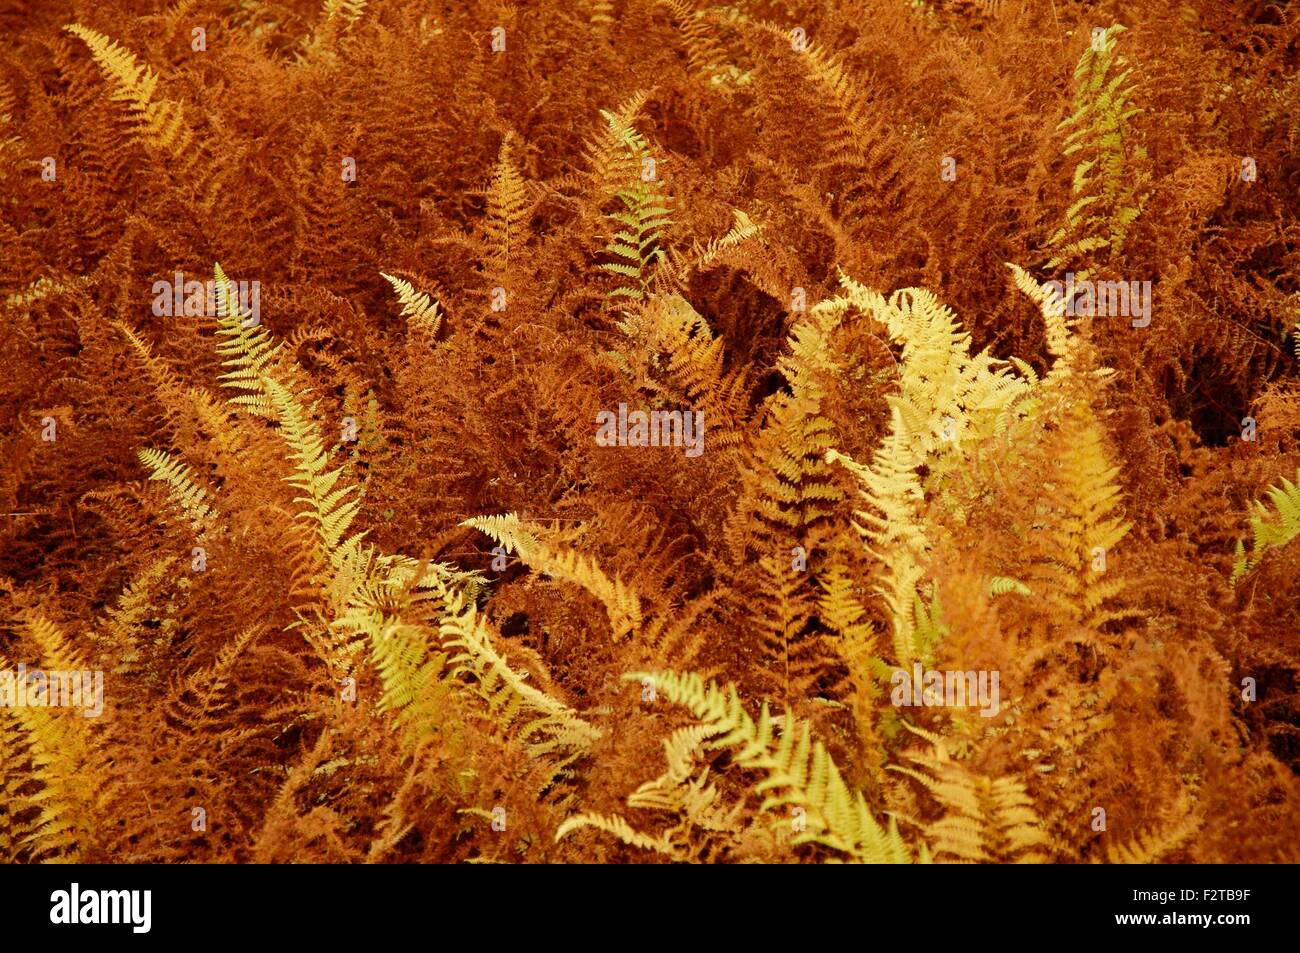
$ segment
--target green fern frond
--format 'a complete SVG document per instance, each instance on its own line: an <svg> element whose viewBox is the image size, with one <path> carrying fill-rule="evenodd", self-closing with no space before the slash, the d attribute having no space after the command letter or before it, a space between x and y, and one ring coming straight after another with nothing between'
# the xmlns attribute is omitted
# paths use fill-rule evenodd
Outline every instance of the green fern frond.
<svg viewBox="0 0 1300 953"><path fill-rule="evenodd" d="M1116 52L1116 38L1126 29L1117 23L1106 29L1100 44L1091 44L1081 55L1074 74L1076 83L1074 112L1057 126L1059 132L1069 130L1064 143L1063 156L1080 155L1073 173L1071 190L1075 200L1066 211L1064 224L1051 237L1046 245L1054 252L1045 266L1051 270L1084 258L1090 253L1107 247L1112 260L1122 252L1130 228L1141 212L1147 197L1143 191L1147 178L1145 149L1134 143L1134 133L1127 123L1142 110L1129 104L1136 88L1126 83L1132 71L1125 68L1125 58Z"/></svg>
<svg viewBox="0 0 1300 953"><path fill-rule="evenodd" d="M662 246L663 232L672 222L668 210L669 198L655 189L656 176L648 180L643 176L648 162L653 162L645 138L618 114L603 110L601 114L609 128L609 137L619 142L625 150L625 161L621 167L621 179L615 179L611 189L622 210L606 213L615 229L605 248L606 255L613 260L597 264L599 269L625 280L615 284L607 294L613 299L644 300L649 294L656 265L667 256ZM621 302L618 310L625 310L626 302Z"/></svg>
<svg viewBox="0 0 1300 953"><path fill-rule="evenodd" d="M1266 495L1268 503L1261 501L1254 501L1250 524L1252 543L1250 553L1246 553L1244 546L1238 542L1237 555L1232 574L1234 584L1257 565L1268 551L1285 546L1300 535L1300 471L1298 469L1295 483L1285 478L1280 481L1280 485L1270 487Z"/></svg>
<svg viewBox="0 0 1300 953"><path fill-rule="evenodd" d="M1031 589L1018 579L1001 576L992 576L989 581L988 591L990 596L994 597L1013 593L1027 596L1033 594Z"/></svg>

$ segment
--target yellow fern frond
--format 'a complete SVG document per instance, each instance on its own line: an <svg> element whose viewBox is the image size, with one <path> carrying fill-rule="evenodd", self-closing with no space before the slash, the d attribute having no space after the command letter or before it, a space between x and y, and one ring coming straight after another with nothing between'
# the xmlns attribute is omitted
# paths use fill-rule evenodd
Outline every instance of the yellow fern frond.
<svg viewBox="0 0 1300 953"><path fill-rule="evenodd" d="M634 830L624 818L618 815L603 815L591 813L572 815L558 827L555 836L557 842L578 829L589 827L611 834L627 845L660 853L675 859L682 859L680 853L665 836L651 837Z"/></svg>
<svg viewBox="0 0 1300 953"><path fill-rule="evenodd" d="M490 260L490 278L504 282L508 266L517 256L531 234L528 223L529 208L524 181L514 163L512 152L512 136L506 135L502 141L487 198L487 214L484 225Z"/></svg>
<svg viewBox="0 0 1300 953"><path fill-rule="evenodd" d="M1140 832L1129 842L1116 845L1108 845L1106 851L1106 862L1113 864L1128 864L1147 865L1159 862L1167 855L1183 846L1203 825L1204 817L1190 805L1184 797L1178 804L1180 815L1177 820L1156 829Z"/></svg>
<svg viewBox="0 0 1300 953"><path fill-rule="evenodd" d="M159 481L165 484L174 503L182 512L193 530L200 531L216 516L216 512L206 501L207 491L195 482L193 471L179 458L173 458L162 452L151 448L138 451L138 458L150 471L149 479Z"/></svg>
<svg viewBox="0 0 1300 953"><path fill-rule="evenodd" d="M472 518L459 524L477 529L516 553L525 564L556 579L581 587L601 602L606 610L615 639L639 632L643 622L640 598L619 576L610 577L603 572L595 561L570 549L551 546L537 537L536 531L524 526L513 513L500 516Z"/></svg>
<svg viewBox="0 0 1300 953"><path fill-rule="evenodd" d="M323 10L325 21L339 20L350 26L358 20L364 13L368 0L325 0Z"/></svg>
<svg viewBox="0 0 1300 953"><path fill-rule="evenodd" d="M158 76L150 67L138 64L134 55L104 35L79 24L70 24L65 29L85 42L102 71L115 82L114 100L127 103L135 122L135 131L148 145L174 157L184 156L193 141L193 135L184 121L181 103L175 101L155 98Z"/></svg>
<svg viewBox="0 0 1300 953"><path fill-rule="evenodd" d="M274 417L275 411L268 398L264 383L268 375L280 364L282 345L274 343L269 332L259 324L252 324L240 313L236 291L218 263L215 268L217 335L223 339L216 348L217 353L228 358L221 365L232 369L219 377L223 386L247 392L229 398L231 404L263 417Z"/></svg>
<svg viewBox="0 0 1300 953"><path fill-rule="evenodd" d="M154 600L157 589L177 560L175 556L166 556L148 563L123 589L115 605L107 610L101 621L103 632L97 635L97 640L125 665L134 661L141 627L154 613Z"/></svg>
<svg viewBox="0 0 1300 953"><path fill-rule="evenodd" d="M494 722L500 729L513 732L535 757L546 757L554 763L557 773L589 752L601 733L581 718L575 710L525 682L525 676L515 671L497 651L487 624L472 602L467 602L461 593L448 594L441 630L442 645L450 652L449 671L452 676L468 678L479 696L488 704Z"/></svg>
<svg viewBox="0 0 1300 953"><path fill-rule="evenodd" d="M28 806L38 808L38 815L21 842L21 850L29 860L75 862L94 844L108 788L108 758L102 751L95 718L83 717L87 710L53 706L56 692L62 700L78 688L84 704L84 681L72 685L69 680L81 680L83 673L91 674L82 655L56 626L43 616L29 618L24 631L40 650L45 679L42 685L29 681L26 692L40 691L48 704L12 707L12 715L26 740L25 745L30 761L30 779L38 788L26 794L8 809L23 812ZM102 672L98 689L102 693Z"/></svg>
<svg viewBox="0 0 1300 953"><path fill-rule="evenodd" d="M304 493L294 501L309 504L298 516L312 522L321 544L321 551L328 564L338 566L358 545L364 533L345 539L347 532L360 507L359 488L343 479L343 467L330 468L323 441L309 411L290 390L272 377L262 377L262 384L275 410L280 435L288 447L293 471L285 480Z"/></svg>
<svg viewBox="0 0 1300 953"><path fill-rule="evenodd" d="M405 318L411 328L431 340L436 336L441 323L442 317L438 310L437 302L433 301L427 293L418 292L409 282L381 272L382 277L392 285L402 306L401 317Z"/></svg>
<svg viewBox="0 0 1300 953"><path fill-rule="evenodd" d="M761 776L751 790L761 798L760 813L791 811L797 822L792 824L792 845L815 843L833 851L844 859L857 862L880 863L908 862L911 857L893 822L886 829L876 821L861 794L850 790L821 742L812 742L808 723L800 723L788 716L774 720L764 704L757 723L747 714L732 684L723 690L691 673L664 672L629 673L623 680L641 682L648 679L668 702L685 707L698 722L710 729L709 747L731 750L734 763ZM781 725L780 737L774 737L777 724Z"/></svg>
<svg viewBox="0 0 1300 953"><path fill-rule="evenodd" d="M1047 861L1050 843L1022 781L1010 777L993 779L976 773L950 757L943 740L933 734L911 729L933 743L931 751L907 754L908 759L922 770L894 765L889 768L916 779L946 811L943 817L922 827L937 860L951 859L957 862L1002 862L1039 863Z"/></svg>
<svg viewBox="0 0 1300 953"><path fill-rule="evenodd" d="M1045 322L1048 351L1056 358L1056 366L1067 367L1073 350L1072 326L1075 321L1066 317L1066 303L1063 296L1048 295L1045 285L1041 285L1027 272L1016 264L1008 262L1007 266L1011 269L1016 287L1039 307Z"/></svg>

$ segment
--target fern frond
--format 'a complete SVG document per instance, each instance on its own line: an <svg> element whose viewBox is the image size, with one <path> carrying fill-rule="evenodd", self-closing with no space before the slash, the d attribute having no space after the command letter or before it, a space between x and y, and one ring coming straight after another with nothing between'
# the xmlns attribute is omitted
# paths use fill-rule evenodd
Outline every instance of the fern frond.
<svg viewBox="0 0 1300 953"><path fill-rule="evenodd" d="M1080 154L1072 178L1072 194L1077 198L1066 211L1064 224L1046 243L1053 253L1046 265L1050 270L1070 263L1104 247L1112 260L1122 252L1130 227L1139 216L1147 198L1143 190L1147 177L1145 168L1146 150L1134 143L1134 134L1127 122L1142 110L1129 105L1135 88L1125 83L1132 71L1125 68L1125 58L1116 52L1116 38L1126 29L1118 23L1106 28L1100 50L1091 44L1080 57L1074 75L1076 86L1074 112L1057 126L1058 131L1069 131L1064 143L1063 156ZM1112 77L1112 69L1121 71Z"/></svg>
<svg viewBox="0 0 1300 953"><path fill-rule="evenodd" d="M995 862L1042 863L1049 859L1045 850L1051 844L1022 781L1010 777L993 779L973 772L949 756L944 741L933 734L914 730L932 742L931 751L907 754L908 759L922 770L891 764L890 769L907 775L918 781L945 810L944 816L936 821L922 825L936 859L951 858L958 862Z"/></svg>
<svg viewBox="0 0 1300 953"><path fill-rule="evenodd" d="M264 381L280 361L282 346L273 342L270 332L260 325L251 326L240 312L235 288L217 263L215 270L217 336L224 339L216 347L217 353L228 358L221 365L232 369L219 377L223 386L246 391L231 398L230 403L262 417L273 417L275 412L268 398Z"/></svg>
<svg viewBox="0 0 1300 953"><path fill-rule="evenodd" d="M578 829L589 827L611 834L627 845L656 852L677 859L681 859L680 853L672 844L666 835L651 837L634 830L624 818L618 815L604 815L589 813L570 816L557 828L555 838L557 842Z"/></svg>
<svg viewBox="0 0 1300 953"><path fill-rule="evenodd" d="M1295 483L1285 478L1280 481L1280 485L1270 487L1266 493L1267 502L1255 500L1250 521L1252 543L1250 553L1246 554L1244 546L1238 545L1238 556L1233 568L1231 580L1235 583L1256 566L1268 551L1286 546L1300 534L1300 471L1298 469Z"/></svg>
<svg viewBox="0 0 1300 953"><path fill-rule="evenodd" d="M1106 862L1113 864L1133 864L1146 865L1160 862L1165 856L1183 846L1203 825L1205 817L1188 804L1185 797L1179 801L1181 816L1174 822L1155 829L1139 832L1131 841L1117 845L1109 844L1106 850Z"/></svg>
<svg viewBox="0 0 1300 953"><path fill-rule="evenodd" d="M722 689L692 673L664 672L629 673L623 680L640 682L650 678L658 694L674 704L684 706L714 737L706 743L712 748L729 749L737 766L760 773L761 778L751 790L762 799L760 814L801 807L804 821L794 832L792 844L817 843L852 861L873 863L908 862L911 857L893 822L886 829L876 821L860 793L850 791L821 742L812 742L809 726L787 716L773 720L765 703L756 723L745 710L732 684ZM780 737L774 736L778 722L781 726Z"/></svg>
<svg viewBox="0 0 1300 953"><path fill-rule="evenodd" d="M103 632L97 635L98 641L106 646L109 653L119 659L122 665L130 665L135 660L142 624L155 613L153 599L160 584L177 560L175 556L165 556L150 563L127 584L119 595L116 605L106 610L102 623Z"/></svg>
<svg viewBox="0 0 1300 953"><path fill-rule="evenodd" d="M717 29L708 22L708 14L704 11L696 11L688 0L656 0L660 5L668 8L681 33L689 68L707 82L710 87L721 92L729 92L732 88L744 85L748 80L748 76L739 72L736 67L728 64L726 53L716 38Z"/></svg>
<svg viewBox="0 0 1300 953"><path fill-rule="evenodd" d="M357 486L342 481L345 470L341 467L330 469L322 438L308 411L288 389L270 376L262 378L262 384L275 410L281 436L287 445L294 473L284 479L306 495L295 498L295 502L307 503L308 507L298 516L313 522L327 563L337 566L358 545L364 533L344 539L360 505Z"/></svg>
<svg viewBox="0 0 1300 953"><path fill-rule="evenodd" d="M624 280L616 283L608 293L618 310L626 310L628 301L643 301L649 294L656 265L667 256L662 246L663 232L671 223L668 197L655 189L656 177L647 181L643 174L647 160L651 160L647 141L620 114L602 110L601 114L608 126L608 139L620 143L625 153L621 167L613 166L621 175L613 179L609 187L622 210L606 213L614 231L604 250L611 261L598 263L599 269Z"/></svg>
<svg viewBox="0 0 1300 953"><path fill-rule="evenodd" d="M451 675L469 679L476 693L487 703L496 727L511 732L522 741L534 756L546 756L555 762L557 772L589 752L601 733L581 718L575 710L527 683L524 676L514 670L496 650L487 623L472 603L467 603L460 593L447 596L445 615L440 628L443 646L450 652L449 671Z"/></svg>
<svg viewBox="0 0 1300 953"><path fill-rule="evenodd" d="M1073 349L1072 329L1075 320L1066 317L1066 303L1063 297L1054 297L1047 294L1045 286L1041 285L1027 272L1016 264L1008 262L1007 267L1011 269L1015 286L1039 307L1045 323L1048 351L1057 359L1054 368L1068 366Z"/></svg>
<svg viewBox="0 0 1300 953"><path fill-rule="evenodd" d="M211 665L200 669L186 678L172 693L174 704L171 714L192 732L199 734L212 730L213 723L222 713L230 711L236 700L230 689L234 666L245 651L265 630L263 626L251 624L238 633L219 652Z"/></svg>
<svg viewBox="0 0 1300 953"><path fill-rule="evenodd" d="M442 318L436 302L425 292L418 292L409 282L382 272L381 276L391 284L397 294L399 303L402 307L401 316L406 319L411 329L431 340L436 337Z"/></svg>
<svg viewBox="0 0 1300 953"><path fill-rule="evenodd" d="M533 531L523 525L513 513L500 516L472 518L459 524L477 529L516 553L525 564L556 579L581 587L601 602L606 610L615 640L639 632L643 622L640 596L617 575L612 578L603 572L594 560L571 549L554 547L539 539Z"/></svg>
<svg viewBox="0 0 1300 953"><path fill-rule="evenodd" d="M134 120L134 131L147 145L173 157L184 156L193 141L193 136L184 119L181 103L172 100L155 98L158 76L150 67L138 64L134 55L106 36L79 24L70 24L65 29L85 42L102 71L115 83L114 100L127 103Z"/></svg>
<svg viewBox="0 0 1300 953"><path fill-rule="evenodd" d="M29 806L39 811L22 841L21 850L29 859L45 862L76 862L95 842L102 807L108 791L109 759L102 749L96 726L80 710L28 705L11 709L24 739L30 762L30 780L38 786L34 792L27 793L9 809L20 811ZM63 632L46 618L38 615L27 620L25 631L39 649L47 676L56 671L62 678L77 677L88 668L80 652L70 644ZM46 693L53 692L53 685L46 685Z"/></svg>
<svg viewBox="0 0 1300 953"><path fill-rule="evenodd" d="M487 214L484 225L490 258L490 276L496 281L504 281L508 267L526 243L530 234L528 219L530 208L525 191L524 180L515 166L512 154L512 137L508 135L503 138L487 197Z"/></svg>
<svg viewBox="0 0 1300 953"><path fill-rule="evenodd" d="M695 410L702 412L709 428L709 442L712 447L734 446L740 440L736 420L746 402L743 375L725 369L724 344L687 300L676 294L660 294L643 309L629 312L618 326L630 343L616 355L619 364L638 371L637 384L658 393L670 407L685 402L689 412Z"/></svg>
<svg viewBox="0 0 1300 953"><path fill-rule="evenodd" d="M138 451L138 458L150 471L149 479L164 482L174 504L179 508L193 530L200 531L217 515L215 509L206 502L207 491L195 482L193 471L179 457L173 458L159 450L148 448Z"/></svg>
<svg viewBox="0 0 1300 953"><path fill-rule="evenodd" d="M1001 576L994 576L989 579L988 591L990 596L998 596L1012 593L1022 595L1033 595L1032 590L1018 579Z"/></svg>
<svg viewBox="0 0 1300 953"><path fill-rule="evenodd" d="M324 0L323 12L325 20L340 20L350 26L358 20L364 13L368 0Z"/></svg>

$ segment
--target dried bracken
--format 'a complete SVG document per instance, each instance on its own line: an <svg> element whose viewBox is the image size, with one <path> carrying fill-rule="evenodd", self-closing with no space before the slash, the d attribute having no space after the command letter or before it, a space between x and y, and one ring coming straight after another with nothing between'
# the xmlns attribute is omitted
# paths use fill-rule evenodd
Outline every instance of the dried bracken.
<svg viewBox="0 0 1300 953"><path fill-rule="evenodd" d="M0 703L0 860L11 862L1294 862L1300 859L1300 126L1300 19L1280 5L1189 0L1090 3L843 0L480 2L19 0L0 9Z"/></svg>

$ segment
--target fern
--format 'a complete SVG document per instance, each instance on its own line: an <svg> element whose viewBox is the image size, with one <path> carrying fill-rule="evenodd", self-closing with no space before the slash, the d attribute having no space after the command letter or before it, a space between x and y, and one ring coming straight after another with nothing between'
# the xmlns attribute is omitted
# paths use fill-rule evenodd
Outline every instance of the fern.
<svg viewBox="0 0 1300 953"><path fill-rule="evenodd" d="M513 161L511 136L507 135L502 141L497 163L487 197L487 216L485 220L485 230L488 249L488 279L493 282L505 282L508 267L519 255L530 234L528 219L530 209L525 192L525 184Z"/></svg>
<svg viewBox="0 0 1300 953"><path fill-rule="evenodd" d="M28 739L21 723L6 706L0 709L0 861L10 864L17 863L25 856L26 846L33 838L35 813L21 793L29 778L27 767L31 756L28 747ZM0 672L11 671L9 662L0 654Z"/></svg>
<svg viewBox="0 0 1300 953"><path fill-rule="evenodd" d="M473 518L460 524L478 529L518 555L524 563L554 578L581 587L602 603L606 610L615 640L638 633L643 622L640 598L621 578L606 575L593 560L570 549L556 548L541 540L512 513L501 516Z"/></svg>
<svg viewBox="0 0 1300 953"><path fill-rule="evenodd" d="M138 451L139 460L150 470L150 479L164 482L175 505L179 508L194 530L199 531L218 514L206 501L207 491L195 482L193 471L180 460L152 448Z"/></svg>
<svg viewBox="0 0 1300 953"><path fill-rule="evenodd" d="M750 76L726 61L727 57L723 48L716 39L716 27L708 22L708 12L695 10L687 0L658 0L659 5L667 7L679 27L690 70L708 82L710 88L725 93L749 83Z"/></svg>
<svg viewBox="0 0 1300 953"><path fill-rule="evenodd" d="M673 254L676 264L674 277L677 284L684 287L692 274L706 271L733 259L741 260L751 243L762 242L762 229L744 212L738 209L732 209L734 222L731 228L721 236L702 246L697 242L693 247L689 255Z"/></svg>
<svg viewBox="0 0 1300 953"><path fill-rule="evenodd" d="M274 344L270 332L260 325L250 326L239 310L235 289L218 264L215 268L217 335L225 339L218 344L216 353L228 357L221 366L233 368L221 376L222 386L247 391L231 398L230 403L263 417L273 417L275 413L264 384L268 376L280 363L282 345Z"/></svg>
<svg viewBox="0 0 1300 953"><path fill-rule="evenodd" d="M1258 565L1268 551L1285 546L1300 534L1300 470L1298 470L1296 484L1283 477L1279 486L1271 486L1267 492L1267 498L1272 507L1262 501L1254 501L1250 523L1252 542L1251 550L1248 555L1243 544L1238 540L1231 581L1236 582Z"/></svg>
<svg viewBox="0 0 1300 953"><path fill-rule="evenodd" d="M590 827L612 835L629 846L651 850L678 860L685 859L684 854L665 836L653 837L635 830L626 819L618 815L603 815L591 813L570 816L557 828L555 839L559 841L574 831L584 827Z"/></svg>
<svg viewBox="0 0 1300 953"><path fill-rule="evenodd" d="M1001 576L994 576L989 579L988 591L990 596L998 596L1010 594L1029 595L1033 594L1031 589L1018 579Z"/></svg>
<svg viewBox="0 0 1300 953"><path fill-rule="evenodd" d="M196 438L203 437L211 441L220 454L230 457L239 457L246 447L246 442L237 427L232 425L229 412L207 389L185 386L163 361L153 354L148 345L124 323L113 323L127 340L155 388L157 399L168 419L176 428L181 442L192 435Z"/></svg>
<svg viewBox="0 0 1300 953"><path fill-rule="evenodd" d="M867 508L854 512L860 522L853 524L863 538L869 552L881 565L878 592L884 601L891 621L893 656L898 665L907 668L916 660L927 661L933 649L932 631L921 625L917 617L918 588L925 575L924 566L930 546L919 512L924 495L916 473L917 461L901 411L895 406L892 411L891 431L869 468L834 450L827 451L826 462L843 464L856 479Z"/></svg>
<svg viewBox="0 0 1300 953"><path fill-rule="evenodd" d="M145 625L155 614L153 602L162 583L176 561L175 556L165 556L151 562L128 583L119 595L116 605L106 610L96 637L97 642L105 647L109 657L119 660L119 667L115 674L131 671L138 661L140 638Z"/></svg>
<svg viewBox="0 0 1300 953"><path fill-rule="evenodd" d="M671 223L667 196L656 190L657 173L653 178L645 177L645 171L653 161L646 140L617 114L602 109L601 114L609 128L609 136L622 144L628 161L623 164L621 181L611 190L621 209L607 214L617 229L605 247L605 254L615 260L599 263L598 268L614 275L620 281L607 293L623 310L632 302L642 302L649 293L656 265L667 256L662 246L663 232Z"/></svg>
<svg viewBox="0 0 1300 953"><path fill-rule="evenodd" d="M1046 267L1053 269L1104 248L1112 261L1121 253L1130 228L1140 214L1146 197L1141 191L1145 181L1145 149L1132 143L1133 134L1126 124L1142 110L1129 104L1135 89L1125 83L1131 73L1123 56L1116 53L1116 39L1126 28L1116 23L1105 31L1101 50L1089 45L1080 58L1074 74L1076 79L1075 112L1058 126L1058 131L1070 130L1065 140L1063 155L1081 154L1073 174L1071 190L1074 201L1066 212L1064 224L1049 238L1046 246L1054 251ZM1083 270L1077 277L1086 279L1089 270ZM1122 70L1112 77L1112 69Z"/></svg>
<svg viewBox="0 0 1300 953"><path fill-rule="evenodd" d="M713 334L705 321L682 296L671 294L657 296L642 310L629 312L618 327L629 339L631 347L617 355L617 362L631 370L637 367L636 383L659 395L666 404L679 406L684 402L688 408L702 412L709 428L709 445L714 448L732 447L740 441L735 421L745 402L744 379L738 372L725 370L724 342Z"/></svg>
<svg viewBox="0 0 1300 953"><path fill-rule="evenodd" d="M325 0L323 9L324 17L327 21L339 19L349 26L356 22L364 13L368 0Z"/></svg>
<svg viewBox="0 0 1300 953"><path fill-rule="evenodd" d="M745 711L733 685L724 690L692 673L651 672L626 674L623 680L641 682L648 679L668 702L684 706L710 733L709 747L729 750L736 765L762 776L751 790L763 799L759 807L761 814L800 807L803 813L801 823L795 826L792 844L819 844L846 860L871 863L908 862L910 855L893 822L886 829L876 822L861 794L850 791L843 781L836 766L820 742L812 742L809 726L787 716L773 720L765 704L756 723ZM782 726L779 738L773 736L778 723Z"/></svg>
<svg viewBox="0 0 1300 953"><path fill-rule="evenodd" d="M298 516L313 523L325 560L336 568L356 550L365 532L348 537L347 533L360 506L357 486L342 480L344 473L343 467L330 468L322 439L310 416L311 412L283 385L271 377L263 377L262 383L280 424L279 432L287 446L294 473L284 479L304 494L294 501L308 504Z"/></svg>
<svg viewBox="0 0 1300 953"><path fill-rule="evenodd" d="M601 733L580 717L576 711L527 683L524 676L514 670L497 651L486 623L472 603L457 593L448 595L441 630L442 644L450 654L449 674L467 679L476 693L487 705L495 725L519 738L533 757L546 757L553 765L557 776L573 762L589 753Z"/></svg>
<svg viewBox="0 0 1300 953"><path fill-rule="evenodd" d="M219 719L230 714L238 699L231 690L234 667L246 650L265 631L261 625L251 625L235 635L218 653L212 665L200 669L188 677L181 686L172 693L174 701L173 716L194 735L210 735L215 733Z"/></svg>
<svg viewBox="0 0 1300 953"><path fill-rule="evenodd" d="M1053 468L1044 480L1052 489L1041 532L1046 560L1037 566L1040 582L1024 580L1034 591L1057 605L1067 617L1094 628L1127 614L1107 607L1107 603L1124 589L1127 575L1115 569L1113 550L1127 534L1132 525L1120 518L1121 492L1115 481L1119 469L1110 464L1101 429L1079 380L1069 384L1069 396L1062 399L1048 454Z"/></svg>
<svg viewBox="0 0 1300 953"><path fill-rule="evenodd" d="M64 28L85 42L102 71L116 84L112 99L128 104L134 123L133 130L147 145L173 157L185 156L193 140L193 134L186 125L181 104L177 101L155 98L158 76L150 67L139 65L133 55L106 36L79 24L72 24Z"/></svg>
<svg viewBox="0 0 1300 953"><path fill-rule="evenodd" d="M409 282L381 272L381 276L391 284L402 307L401 316L406 319L411 330L429 340L436 338L442 318L437 305L426 292L418 292Z"/></svg>
<svg viewBox="0 0 1300 953"><path fill-rule="evenodd" d="M1011 778L992 779L975 773L950 757L943 741L939 736L907 726L933 744L929 752L907 754L908 759L922 769L891 765L891 769L915 778L947 812L940 820L922 825L936 860L950 858L959 862L1045 862L1050 843L1022 781Z"/></svg>
<svg viewBox="0 0 1300 953"><path fill-rule="evenodd" d="M1202 815L1187 804L1185 798L1179 802L1180 817L1174 822L1157 829L1140 832L1129 842L1118 844L1107 844L1106 861L1112 864L1126 864L1147 865L1159 862L1167 855L1183 846L1202 826L1204 822Z"/></svg>
<svg viewBox="0 0 1300 953"><path fill-rule="evenodd" d="M555 839L559 841L575 830L590 827L613 835L627 845L663 854L677 861L688 862L708 859L709 844L721 836L735 844L739 831L743 804L735 803L729 811L719 803L721 793L708 779L709 768L697 769L696 760L704 742L719 733L715 726L693 725L674 732L663 744L668 767L663 775L643 784L627 798L628 808L661 812L680 821L660 836L654 837L635 830L623 816L588 813L571 815L557 829Z"/></svg>
<svg viewBox="0 0 1300 953"><path fill-rule="evenodd" d="M17 813L33 807L38 813L22 838L19 849L28 859L46 862L76 862L94 845L109 793L109 757L102 749L97 723L84 717L82 711L40 706L19 706L11 710L25 743L29 765L27 779L37 785L36 791L27 791L9 808ZM68 641L65 635L45 617L37 615L28 620L24 630L39 649L45 671L76 674L89 669L83 656Z"/></svg>
<svg viewBox="0 0 1300 953"><path fill-rule="evenodd" d="M876 732L877 720L877 703L881 693L879 680L888 668L880 657L876 627L866 619L866 610L856 595L852 579L838 559L829 565L819 582L822 590L817 603L818 615L823 624L834 636L828 641L845 666L848 678L847 688L849 707L854 719L859 746L873 768L879 769L882 746Z"/></svg>

